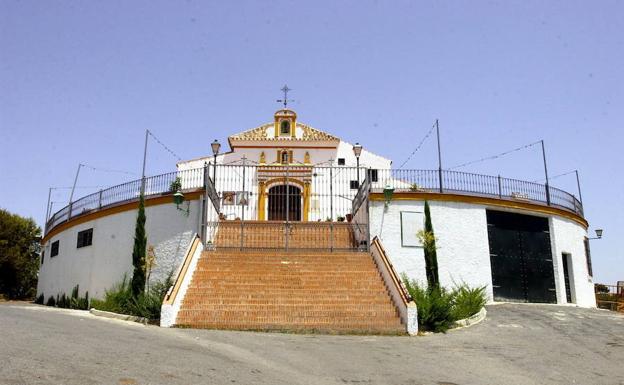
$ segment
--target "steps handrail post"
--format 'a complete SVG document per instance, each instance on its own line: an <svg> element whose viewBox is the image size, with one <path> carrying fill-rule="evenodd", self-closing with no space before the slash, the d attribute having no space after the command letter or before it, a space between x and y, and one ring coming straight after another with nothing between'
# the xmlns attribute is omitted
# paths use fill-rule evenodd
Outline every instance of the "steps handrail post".
<svg viewBox="0 0 624 385"><path fill-rule="evenodd" d="M289 208L290 210L289 203L289 167L290 159L288 159L288 163L286 165L285 183L286 191L286 210L285 233L285 250L288 251L289 245Z"/></svg>
<svg viewBox="0 0 624 385"><path fill-rule="evenodd" d="M244 248L244 231L245 209L245 205L241 205L241 212L240 235L240 250L242 251ZM246 168L246 156L244 155L242 159L243 164L242 165L243 169L242 172L242 192L241 199L245 199L245 203L247 203L245 197L245 190ZM241 202L236 202L239 203Z"/></svg>

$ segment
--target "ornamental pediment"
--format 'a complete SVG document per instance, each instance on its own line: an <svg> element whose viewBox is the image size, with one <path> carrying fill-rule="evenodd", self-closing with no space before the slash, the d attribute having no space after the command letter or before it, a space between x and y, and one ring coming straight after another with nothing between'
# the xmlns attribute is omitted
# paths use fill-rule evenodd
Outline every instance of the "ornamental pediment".
<svg viewBox="0 0 624 385"><path fill-rule="evenodd" d="M340 142L339 138L323 131L312 127L308 125L297 122L295 125L295 131L293 135L280 135L278 130L275 129L275 123L268 123L252 129L233 135L229 137L230 141L316 141L314 142L323 141Z"/></svg>

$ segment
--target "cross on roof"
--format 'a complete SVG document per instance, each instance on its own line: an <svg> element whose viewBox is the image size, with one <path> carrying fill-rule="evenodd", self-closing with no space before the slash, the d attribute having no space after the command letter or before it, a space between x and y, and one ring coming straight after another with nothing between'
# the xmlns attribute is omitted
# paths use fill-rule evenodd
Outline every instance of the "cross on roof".
<svg viewBox="0 0 624 385"><path fill-rule="evenodd" d="M289 102L293 102L294 100L286 98L289 91L291 91L293 90L287 87L289 86L285 85L281 90L284 94L284 98L280 100L277 100L278 103L283 103L286 110L287 106L288 101Z"/></svg>

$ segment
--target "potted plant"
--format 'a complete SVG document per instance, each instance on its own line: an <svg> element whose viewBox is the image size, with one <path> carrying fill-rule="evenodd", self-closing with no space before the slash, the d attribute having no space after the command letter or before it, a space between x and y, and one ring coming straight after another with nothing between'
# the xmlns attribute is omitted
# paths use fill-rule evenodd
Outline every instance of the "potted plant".
<svg viewBox="0 0 624 385"><path fill-rule="evenodd" d="M349 213L347 213L346 216L346 221L350 223L351 221L352 223L353 215L354 214Z"/></svg>
<svg viewBox="0 0 624 385"><path fill-rule="evenodd" d="M345 217L342 216L338 216L337 219L338 222L343 222L345 221Z"/></svg>
<svg viewBox="0 0 624 385"><path fill-rule="evenodd" d="M182 188L181 179L178 177L177 176L175 180L171 182L170 187L170 192L175 193L181 190Z"/></svg>

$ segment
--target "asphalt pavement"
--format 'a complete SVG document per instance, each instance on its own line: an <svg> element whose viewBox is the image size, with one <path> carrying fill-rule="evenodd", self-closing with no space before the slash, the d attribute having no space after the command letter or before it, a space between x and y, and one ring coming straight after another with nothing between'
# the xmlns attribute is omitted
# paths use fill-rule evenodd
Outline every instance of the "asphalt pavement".
<svg viewBox="0 0 624 385"><path fill-rule="evenodd" d="M413 337L308 335L180 329L168 329L96 317L87 312L57 309L18 302L0 303L0 384L273 384L421 384L425 385L522 384L624 384L624 315L601 310L547 305L500 304L488 306L488 317L480 324L442 334Z"/></svg>

